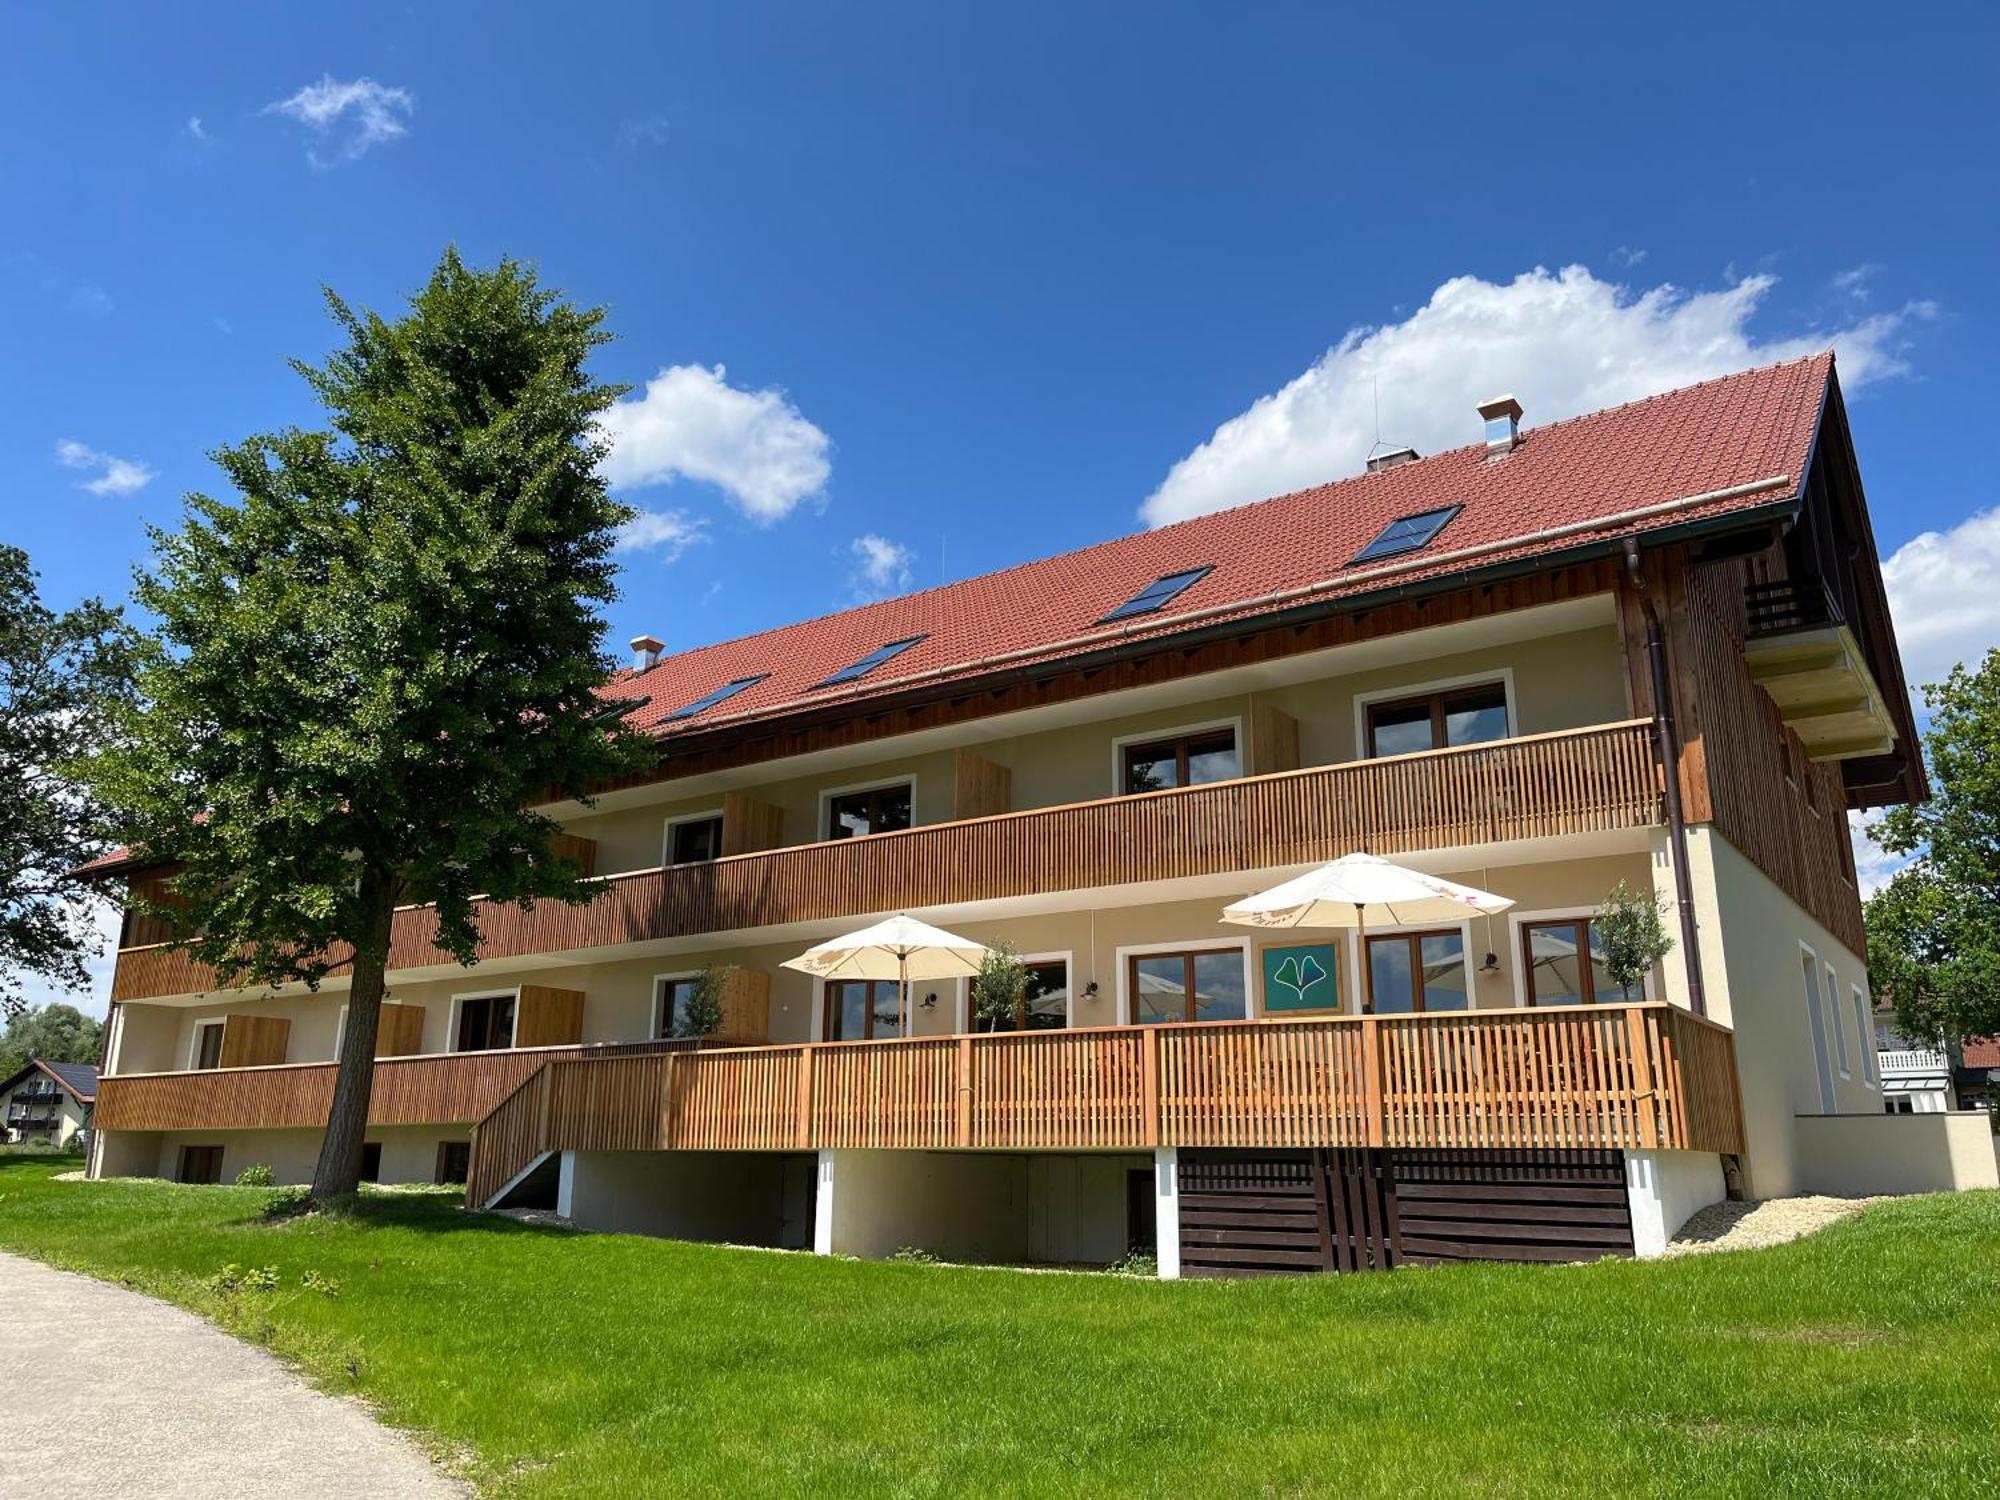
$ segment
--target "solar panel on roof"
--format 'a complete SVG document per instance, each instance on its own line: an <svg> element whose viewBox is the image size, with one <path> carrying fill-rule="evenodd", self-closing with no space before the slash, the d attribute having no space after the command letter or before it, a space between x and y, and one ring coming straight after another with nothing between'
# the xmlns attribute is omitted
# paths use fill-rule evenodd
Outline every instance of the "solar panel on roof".
<svg viewBox="0 0 2000 1500"><path fill-rule="evenodd" d="M925 639L924 634L888 643L875 649L856 662L819 682L815 687L826 687L860 679L888 661Z"/></svg>
<svg viewBox="0 0 2000 1500"><path fill-rule="evenodd" d="M1102 617L1098 623L1106 623L1120 619L1155 612L1213 571L1213 564L1163 576Z"/></svg>
<svg viewBox="0 0 2000 1500"><path fill-rule="evenodd" d="M667 721L677 721L693 717L764 680L770 674L766 673L735 680L715 689L698 699L666 716Z"/></svg>
<svg viewBox="0 0 2000 1500"><path fill-rule="evenodd" d="M1350 566L1364 562L1398 555L1420 549L1432 541L1459 512L1463 506L1451 505L1393 520L1366 546L1351 559Z"/></svg>

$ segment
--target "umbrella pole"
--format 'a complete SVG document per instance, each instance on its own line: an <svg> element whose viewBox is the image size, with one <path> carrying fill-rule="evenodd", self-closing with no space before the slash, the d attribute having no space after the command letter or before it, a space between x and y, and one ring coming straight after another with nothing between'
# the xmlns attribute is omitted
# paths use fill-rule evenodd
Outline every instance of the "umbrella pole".
<svg viewBox="0 0 2000 1500"><path fill-rule="evenodd" d="M904 1039L910 1035L910 1016L907 971L907 953L899 953L899 1000L900 1034Z"/></svg>
<svg viewBox="0 0 2000 1500"><path fill-rule="evenodd" d="M1374 1011L1374 993L1371 964L1368 952L1364 906L1356 906L1357 925L1357 954L1363 982L1363 1014L1372 1015Z"/></svg>

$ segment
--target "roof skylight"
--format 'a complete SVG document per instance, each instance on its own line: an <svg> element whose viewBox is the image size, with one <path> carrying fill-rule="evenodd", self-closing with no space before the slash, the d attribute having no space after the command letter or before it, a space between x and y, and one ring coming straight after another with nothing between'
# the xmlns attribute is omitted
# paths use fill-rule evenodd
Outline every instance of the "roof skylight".
<svg viewBox="0 0 2000 1500"><path fill-rule="evenodd" d="M1204 566L1167 575L1158 579L1102 617L1099 624L1158 611L1212 571L1213 565Z"/></svg>
<svg viewBox="0 0 2000 1500"><path fill-rule="evenodd" d="M1351 560L1350 565L1396 556L1421 549L1434 539L1459 512L1463 506L1451 505L1393 520Z"/></svg>
<svg viewBox="0 0 2000 1500"><path fill-rule="evenodd" d="M765 679L769 674L765 673L734 680L710 692L666 716L668 722L683 720L696 716Z"/></svg>
<svg viewBox="0 0 2000 1500"><path fill-rule="evenodd" d="M882 665L925 639L924 634L888 643L875 649L851 665L827 677L815 686L823 688L860 679Z"/></svg>

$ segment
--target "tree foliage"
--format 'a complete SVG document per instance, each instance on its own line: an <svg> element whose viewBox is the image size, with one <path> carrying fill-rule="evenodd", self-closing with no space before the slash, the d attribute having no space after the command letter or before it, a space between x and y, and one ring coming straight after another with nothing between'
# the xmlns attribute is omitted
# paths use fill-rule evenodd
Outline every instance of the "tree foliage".
<svg viewBox="0 0 2000 1500"><path fill-rule="evenodd" d="M1868 961L1876 996L1894 1003L1899 1029L1912 1038L2000 1036L2000 648L1995 648L1976 669L1956 665L1944 682L1923 688L1928 720L1923 746L1933 796L1922 804L1894 808L1868 829L1884 850L1911 860L1867 903Z"/></svg>
<svg viewBox="0 0 2000 1500"><path fill-rule="evenodd" d="M735 970L735 966L710 964L699 971L690 989L685 1005L679 1015L672 1018L674 1036L685 1039L700 1039L713 1035L723 1023L723 1000Z"/></svg>
<svg viewBox="0 0 2000 1500"><path fill-rule="evenodd" d="M1631 1001L1633 985L1642 983L1645 977L1675 946L1663 919L1665 900L1651 891L1633 891L1622 880L1592 915L1592 923L1599 937L1605 969L1620 986L1622 999Z"/></svg>
<svg viewBox="0 0 2000 1500"><path fill-rule="evenodd" d="M972 1006L976 1020L992 1031L1010 1030L1015 1025L1029 985L1029 971L1011 944L1003 942L988 947L971 985Z"/></svg>
<svg viewBox="0 0 2000 1500"><path fill-rule="evenodd" d="M607 494L597 418L622 391L591 378L586 360L606 340L601 311L573 307L516 261L477 271L450 252L394 322L326 297L347 342L320 367L293 362L324 406L332 430L261 434L214 454L236 495L189 495L180 527L153 530L154 563L138 575L135 597L160 623L139 654L137 696L91 775L125 841L178 869L172 883L188 945L230 984L316 983L340 965L350 969L349 1016L327 1145L314 1193L353 1189L393 907L408 900L435 903L437 946L471 964L480 937L475 896L502 903L585 902L596 892L574 863L549 854L555 823L530 807L637 768L648 753L596 694L611 670L598 607L614 598L614 529L632 514Z"/></svg>
<svg viewBox="0 0 2000 1500"><path fill-rule="evenodd" d="M92 917L99 898L70 872L104 849L92 803L72 774L76 759L108 735L107 716L129 690L131 636L117 612L94 598L60 614L42 603L28 555L16 547L0 546L0 1013L17 1014L22 1006L20 975L34 973L63 988L81 990L89 984L86 962L102 948Z"/></svg>
<svg viewBox="0 0 2000 1500"><path fill-rule="evenodd" d="M73 1006L59 1002L17 1012L9 1020L4 1033L0 1033L0 1079L11 1076L32 1059L93 1065L99 1061L102 1039L102 1024Z"/></svg>

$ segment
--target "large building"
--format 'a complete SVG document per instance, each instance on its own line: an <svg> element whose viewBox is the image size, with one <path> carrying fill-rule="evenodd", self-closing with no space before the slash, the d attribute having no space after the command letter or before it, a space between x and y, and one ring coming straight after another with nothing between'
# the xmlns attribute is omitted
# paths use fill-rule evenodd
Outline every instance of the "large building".
<svg viewBox="0 0 2000 1500"><path fill-rule="evenodd" d="M877 1256L910 1245L953 1256L1091 1264L1150 1248L1165 1275L1653 1251L1691 1210L1725 1195L1992 1181L1967 1150L1971 1117L1885 1114L1846 811L1923 797L1923 773L1833 357L1821 354L1534 429L1509 398L1467 412L1467 448L1372 458L1362 476L727 643L663 655L655 640L609 690L661 747L656 771L551 811L604 888L591 906L485 911L483 961L463 970L434 948L425 909L397 914L371 1119L369 1170L384 1180L465 1181L475 1207L545 1194L580 1224ZM330 1096L342 995L218 993L188 957L135 917L120 952L94 1171L215 1181L257 1161L308 1178ZM1220 920L1228 901L1358 849L1512 898L1510 912L1412 929L1253 933ZM890 984L818 980L780 965L805 947L898 911L1018 952L1032 964L1030 996L1012 1020L975 1032L963 982L917 985L906 1019ZM1591 913L1619 883L1665 898L1676 945L1640 993L1622 994L1595 960ZM698 974L728 968L723 1035L697 1050L664 1039Z"/></svg>

